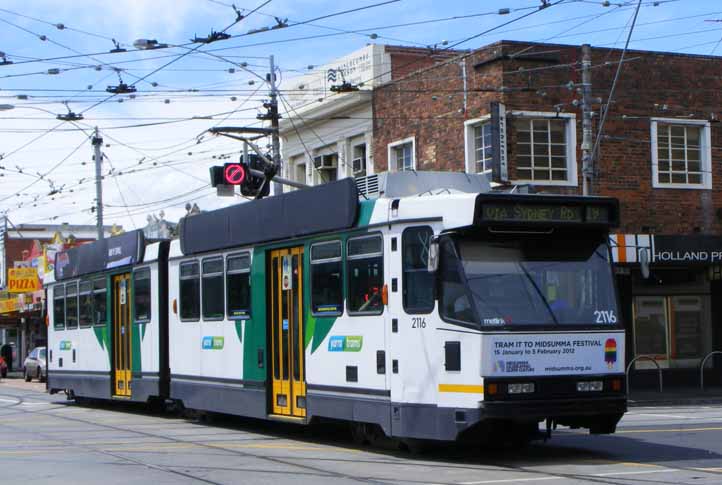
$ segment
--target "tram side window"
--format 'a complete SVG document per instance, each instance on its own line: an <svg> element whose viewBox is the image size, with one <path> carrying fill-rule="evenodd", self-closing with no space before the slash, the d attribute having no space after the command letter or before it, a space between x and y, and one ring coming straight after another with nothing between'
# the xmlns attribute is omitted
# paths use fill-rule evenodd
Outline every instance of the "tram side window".
<svg viewBox="0 0 722 485"><path fill-rule="evenodd" d="M86 328L92 326L93 322L93 295L92 291L93 287L91 281L82 281L79 286L79 324L81 328Z"/></svg>
<svg viewBox="0 0 722 485"><path fill-rule="evenodd" d="M342 248L340 240L315 244L311 248L311 299L312 313L320 315L337 315L342 313L343 307L342 272Z"/></svg>
<svg viewBox="0 0 722 485"><path fill-rule="evenodd" d="M133 286L134 300L135 322L147 322L151 320L151 276L149 268L143 268L134 272L134 282Z"/></svg>
<svg viewBox="0 0 722 485"><path fill-rule="evenodd" d="M377 235L348 239L347 252L348 306L349 313L378 314L383 312L382 292L383 282L383 256L382 237Z"/></svg>
<svg viewBox="0 0 722 485"><path fill-rule="evenodd" d="M180 316L181 320L198 320L200 317L200 278L199 263L195 261L180 264Z"/></svg>
<svg viewBox="0 0 722 485"><path fill-rule="evenodd" d="M106 281L105 277L101 277L93 282L93 303L94 321L95 325L105 325L107 320L107 304Z"/></svg>
<svg viewBox="0 0 722 485"><path fill-rule="evenodd" d="M227 260L226 277L227 307L228 319L245 319L250 317L251 305L250 276L250 254L244 254L236 256L229 256Z"/></svg>
<svg viewBox="0 0 722 485"><path fill-rule="evenodd" d="M431 228L426 226L407 228L402 235L403 283L403 308L408 313L429 313L434 307L434 273L429 272L427 268L428 252L429 246L433 232Z"/></svg>
<svg viewBox="0 0 722 485"><path fill-rule="evenodd" d="M64 285L61 284L54 286L53 309L54 330L65 330L65 289Z"/></svg>
<svg viewBox="0 0 722 485"><path fill-rule="evenodd" d="M224 283L223 279L224 263L222 258L216 258L214 259L205 259L202 263L202 311L204 320L218 320L224 318Z"/></svg>
<svg viewBox="0 0 722 485"><path fill-rule="evenodd" d="M74 329L78 327L78 283L77 282L70 283L66 285L66 329Z"/></svg>

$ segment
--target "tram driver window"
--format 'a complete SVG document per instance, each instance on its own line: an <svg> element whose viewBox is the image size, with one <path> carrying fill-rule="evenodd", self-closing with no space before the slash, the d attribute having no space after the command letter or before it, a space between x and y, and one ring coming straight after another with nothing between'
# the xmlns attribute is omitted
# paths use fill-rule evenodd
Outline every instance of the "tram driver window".
<svg viewBox="0 0 722 485"><path fill-rule="evenodd" d="M402 235L403 279L403 308L408 313L430 313L434 307L434 273L428 271L427 266L429 246L433 232L431 228L427 226L407 228Z"/></svg>
<svg viewBox="0 0 722 485"><path fill-rule="evenodd" d="M460 269L460 263L457 251L453 241L448 238L443 238L440 247L440 256L439 277L441 282L440 289L440 311L442 318L447 320L471 323L476 322L467 290L467 286L463 280Z"/></svg>
<svg viewBox="0 0 722 485"><path fill-rule="evenodd" d="M66 285L66 329L73 329L78 328L78 284L77 281Z"/></svg>
<svg viewBox="0 0 722 485"><path fill-rule="evenodd" d="M222 258L215 258L213 259L204 259L202 265L202 311L204 320L220 320L224 318L224 283L223 279L224 263Z"/></svg>
<svg viewBox="0 0 722 485"><path fill-rule="evenodd" d="M95 280L93 284L94 289L93 292L93 301L94 321L95 325L105 325L107 320L107 304L106 281L106 277L102 277Z"/></svg>
<svg viewBox="0 0 722 485"><path fill-rule="evenodd" d="M84 281L80 283L79 290L80 297L79 298L79 324L81 328L91 327L93 323L93 306L92 285L92 281Z"/></svg>
<svg viewBox="0 0 722 485"><path fill-rule="evenodd" d="M151 320L151 283L150 268L143 268L134 272L134 284L133 288L134 296L134 300L135 322L147 322Z"/></svg>
<svg viewBox="0 0 722 485"><path fill-rule="evenodd" d="M63 284L54 286L53 292L54 293L53 300L53 312L54 330L65 330L65 288Z"/></svg>
<svg viewBox="0 0 722 485"><path fill-rule="evenodd" d="M199 264L196 260L191 262L181 263L180 268L180 319L186 321L197 321L200 317L200 277Z"/></svg>
<svg viewBox="0 0 722 485"><path fill-rule="evenodd" d="M250 254L242 254L244 255L229 256L227 260L226 277L227 307L228 319L246 319L250 317Z"/></svg>
<svg viewBox="0 0 722 485"><path fill-rule="evenodd" d="M340 241L332 241L312 245L311 250L311 303L313 315L338 315L342 313L343 307L342 272L342 247Z"/></svg>
<svg viewBox="0 0 722 485"><path fill-rule="evenodd" d="M377 235L349 239L347 249L348 309L349 313L378 314L383 312L382 292L383 286L383 262L382 237Z"/></svg>

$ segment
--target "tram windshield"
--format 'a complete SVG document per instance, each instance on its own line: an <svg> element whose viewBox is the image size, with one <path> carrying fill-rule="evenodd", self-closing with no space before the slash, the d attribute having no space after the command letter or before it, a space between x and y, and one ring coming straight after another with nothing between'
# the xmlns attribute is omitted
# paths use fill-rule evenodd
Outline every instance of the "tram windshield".
<svg viewBox="0 0 722 485"><path fill-rule="evenodd" d="M571 325L580 326L617 326L618 314L607 245L598 241L570 241L542 238L486 240L444 238L441 244L440 277L440 310L445 319L462 323L479 324L484 327L545 326Z"/></svg>

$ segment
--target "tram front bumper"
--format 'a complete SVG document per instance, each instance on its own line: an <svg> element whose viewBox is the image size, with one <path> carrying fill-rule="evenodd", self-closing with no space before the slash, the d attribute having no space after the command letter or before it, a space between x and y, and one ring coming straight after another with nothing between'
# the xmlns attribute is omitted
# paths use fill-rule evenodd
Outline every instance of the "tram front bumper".
<svg viewBox="0 0 722 485"><path fill-rule="evenodd" d="M607 397L597 397L585 399L576 398L532 400L534 399L515 400L481 401L481 418L489 418L519 420L535 420L552 419L561 422L567 417L589 417L603 415L621 415L627 411L627 401L625 396L611 396Z"/></svg>

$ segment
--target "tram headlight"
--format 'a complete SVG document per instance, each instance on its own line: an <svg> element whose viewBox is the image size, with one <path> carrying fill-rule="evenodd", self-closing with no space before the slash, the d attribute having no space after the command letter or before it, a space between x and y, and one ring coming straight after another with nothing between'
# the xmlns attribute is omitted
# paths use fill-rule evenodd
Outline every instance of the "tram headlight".
<svg viewBox="0 0 722 485"><path fill-rule="evenodd" d="M507 391L510 394L524 394L533 393L535 390L535 386L533 382L528 383L512 383L508 384Z"/></svg>
<svg viewBox="0 0 722 485"><path fill-rule="evenodd" d="M603 381L581 381L577 383L577 392L599 392L603 390Z"/></svg>

